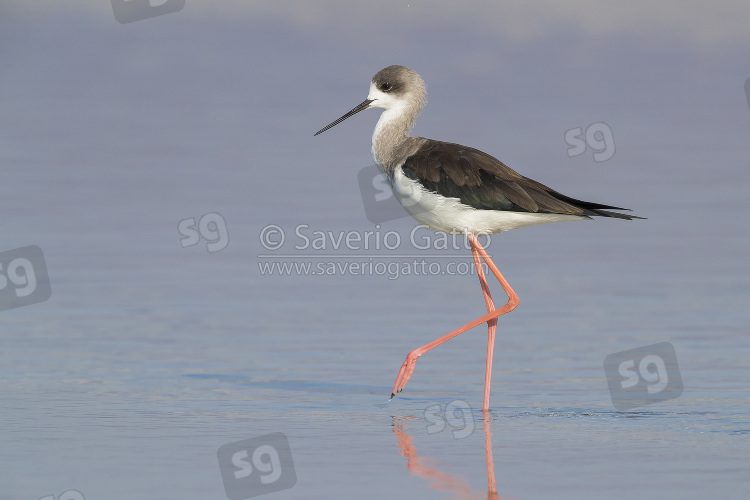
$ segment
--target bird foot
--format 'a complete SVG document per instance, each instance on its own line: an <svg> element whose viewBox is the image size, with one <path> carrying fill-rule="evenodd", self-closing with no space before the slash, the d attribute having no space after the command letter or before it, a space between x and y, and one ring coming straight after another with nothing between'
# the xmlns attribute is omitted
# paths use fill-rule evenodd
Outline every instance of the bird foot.
<svg viewBox="0 0 750 500"><path fill-rule="evenodd" d="M390 400L398 393L403 390L414 371L416 362L421 355L414 350L407 355L406 359L402 365L394 385Z"/></svg>

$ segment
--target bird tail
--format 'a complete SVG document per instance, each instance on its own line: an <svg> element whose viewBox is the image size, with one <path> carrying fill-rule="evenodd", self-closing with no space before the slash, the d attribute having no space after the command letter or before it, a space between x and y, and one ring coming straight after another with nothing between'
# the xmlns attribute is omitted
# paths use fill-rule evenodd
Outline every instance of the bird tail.
<svg viewBox="0 0 750 500"><path fill-rule="evenodd" d="M549 191L555 198L575 206L583 210L583 215L588 216L597 216L617 218L626 220L641 219L646 219L646 218L633 215L624 214L611 211L614 210L629 211L630 209L580 200L569 197L553 190Z"/></svg>
<svg viewBox="0 0 750 500"><path fill-rule="evenodd" d="M639 219L646 219L645 217L641 217L633 215L625 214L620 213L607 210L595 209L586 209L584 213L589 216L599 216L616 218L628 220ZM619 209L622 210L628 210L626 209Z"/></svg>

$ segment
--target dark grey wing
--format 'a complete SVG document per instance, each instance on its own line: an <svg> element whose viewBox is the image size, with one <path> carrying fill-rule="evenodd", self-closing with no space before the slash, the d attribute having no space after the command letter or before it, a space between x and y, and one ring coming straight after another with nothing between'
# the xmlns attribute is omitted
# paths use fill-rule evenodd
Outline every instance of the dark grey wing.
<svg viewBox="0 0 750 500"><path fill-rule="evenodd" d="M606 211L601 209L626 210L622 208L578 200L564 195L538 182L523 176L490 155L476 149L456 144L431 140L427 140L417 152L406 159L402 167L405 175L409 178L417 181L428 190L446 197L459 198L463 204L479 209L524 212L568 214L574 215L615 217L629 219L638 217Z"/></svg>

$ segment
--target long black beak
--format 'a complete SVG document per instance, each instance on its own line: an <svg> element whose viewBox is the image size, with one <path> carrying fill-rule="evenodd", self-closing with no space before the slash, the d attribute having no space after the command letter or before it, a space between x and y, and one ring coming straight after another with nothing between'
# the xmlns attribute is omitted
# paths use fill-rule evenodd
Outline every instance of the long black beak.
<svg viewBox="0 0 750 500"><path fill-rule="evenodd" d="M323 128L313 135L316 136L322 133L340 123L350 117L363 110L367 109L374 100L365 100L357 106L347 113L328 125Z"/></svg>

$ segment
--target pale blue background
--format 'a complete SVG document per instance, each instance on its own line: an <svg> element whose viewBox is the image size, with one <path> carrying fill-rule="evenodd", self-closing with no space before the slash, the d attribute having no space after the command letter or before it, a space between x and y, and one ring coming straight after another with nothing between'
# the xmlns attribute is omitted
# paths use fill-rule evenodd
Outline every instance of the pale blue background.
<svg viewBox="0 0 750 500"><path fill-rule="evenodd" d="M467 439L454 440L449 430L431 435L422 416L428 406L460 399L481 408L486 334L480 327L423 356L405 393L386 403L405 353L485 313L476 277L260 276L260 232L275 223L291 235L300 223L320 231L373 231L364 214L356 173L370 164L370 137L379 112L368 110L314 139L313 133L363 100L372 74L391 63L416 69L428 83L429 103L414 133L480 147L521 172L570 196L632 208L647 221L602 220L531 227L495 237L489 250L521 298L521 307L499 321L492 400L494 461L499 494L507 498L739 498L750 489L748 301L750 118L743 85L750 76L748 2L630 2L625 6L582 2L264 2L189 0L181 12L124 25L116 22L108 1L7 0L0 5L0 251L38 244L44 252L53 291L49 301L0 313L0 498L27 500L77 489L88 499L225 498L215 451L225 444L279 431L288 436L298 479L295 487L264 498L451 498L423 478L410 475L393 432L394 417L404 423L421 457L486 499L485 450L481 426ZM612 408L602 363L608 354L663 341L674 344L684 383L683 397L627 413ZM225 220L231 243L219 253L180 245L179 221L217 211ZM569 159L564 131L598 122L610 125L617 149L610 161L594 163L591 152ZM287 261L307 261L318 253L286 245ZM414 222L402 218L382 225L407 237ZM464 262L470 254L462 249L434 258ZM426 253L406 246L398 253Z"/></svg>

